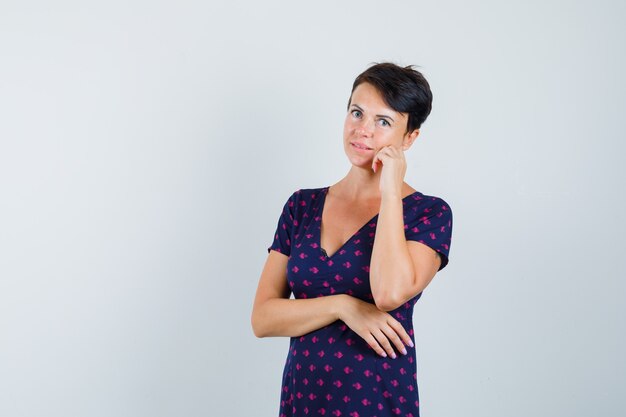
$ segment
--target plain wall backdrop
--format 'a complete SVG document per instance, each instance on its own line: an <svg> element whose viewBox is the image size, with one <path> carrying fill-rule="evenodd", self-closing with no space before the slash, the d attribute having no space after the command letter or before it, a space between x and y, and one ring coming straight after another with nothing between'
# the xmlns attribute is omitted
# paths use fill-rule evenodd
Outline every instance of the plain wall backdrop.
<svg viewBox="0 0 626 417"><path fill-rule="evenodd" d="M414 146L407 153L407 182L422 193L444 197L455 213L449 266L439 273L416 305L418 380L423 417L622 416L626 382L624 233L625 182L623 113L626 108L626 4L622 1L389 1L248 2L166 1L1 1L0 10L0 416L10 417L276 416L288 338L255 339L249 323L253 297L283 203L295 189L332 185L350 169L342 147L342 127L352 80L372 62L387 61L420 66L434 92L433 110Z"/></svg>

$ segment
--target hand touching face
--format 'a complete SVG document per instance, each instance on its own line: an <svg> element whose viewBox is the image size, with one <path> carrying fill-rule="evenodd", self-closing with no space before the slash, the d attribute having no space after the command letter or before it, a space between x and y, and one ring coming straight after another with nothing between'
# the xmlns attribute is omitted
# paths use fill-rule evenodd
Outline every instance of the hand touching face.
<svg viewBox="0 0 626 417"><path fill-rule="evenodd" d="M375 87L368 83L362 83L356 87L352 95L344 126L344 148L348 157L353 165L366 169L370 169L377 174L382 166L387 165L393 173L389 172L385 174L385 179L381 178L381 192L385 185L391 186L399 181L401 187L406 169L404 153L412 144L419 133L417 129L411 132L406 132L408 117L406 113L397 112L388 106L381 95Z"/></svg>
<svg viewBox="0 0 626 417"><path fill-rule="evenodd" d="M347 115L344 124L344 147L347 154L352 163L359 166L365 166L365 161L370 165L375 154L386 146L395 146L403 151L409 148L419 133L417 129L412 132L406 132L408 117L406 113L397 112L388 106L381 95L375 87L368 83L362 83L356 87L352 95Z"/></svg>

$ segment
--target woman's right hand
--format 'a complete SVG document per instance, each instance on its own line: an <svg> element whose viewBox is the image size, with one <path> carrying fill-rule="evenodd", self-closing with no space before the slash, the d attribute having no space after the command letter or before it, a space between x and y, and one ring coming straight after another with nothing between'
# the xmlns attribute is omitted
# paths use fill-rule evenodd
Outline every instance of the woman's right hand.
<svg viewBox="0 0 626 417"><path fill-rule="evenodd" d="M380 310L373 304L361 300L357 298L345 295L342 300L339 312L339 318L349 327L369 344L375 352L384 357L389 356L396 359L396 354L392 345L401 353L407 354L405 345L414 347L410 337L401 324L392 316L388 313Z"/></svg>

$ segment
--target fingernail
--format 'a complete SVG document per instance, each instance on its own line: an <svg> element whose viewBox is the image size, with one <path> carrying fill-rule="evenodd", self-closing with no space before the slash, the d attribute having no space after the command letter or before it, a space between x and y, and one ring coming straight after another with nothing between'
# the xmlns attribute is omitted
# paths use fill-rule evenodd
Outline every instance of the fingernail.
<svg viewBox="0 0 626 417"><path fill-rule="evenodd" d="M403 348L402 351L403 354L406 355L407 355L408 352L407 352L406 348Z"/></svg>
<svg viewBox="0 0 626 417"><path fill-rule="evenodd" d="M397 359L395 358L397 357L395 353L392 353L391 356L393 359Z"/></svg>
<svg viewBox="0 0 626 417"><path fill-rule="evenodd" d="M410 347L414 347L414 345L412 341L410 339L408 343Z"/></svg>
<svg viewBox="0 0 626 417"><path fill-rule="evenodd" d="M381 355L381 356L386 357L387 357L387 355L384 351Z"/></svg>

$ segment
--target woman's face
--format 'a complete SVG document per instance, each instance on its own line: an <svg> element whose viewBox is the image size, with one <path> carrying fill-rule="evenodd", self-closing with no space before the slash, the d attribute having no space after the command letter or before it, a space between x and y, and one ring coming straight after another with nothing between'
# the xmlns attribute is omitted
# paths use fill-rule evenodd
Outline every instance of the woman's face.
<svg viewBox="0 0 626 417"><path fill-rule="evenodd" d="M370 169L373 157L383 146L395 146L403 150L408 149L418 134L418 130L406 133L408 118L407 113L399 113L392 109L386 104L378 90L369 83L360 83L353 92L344 125L344 149L349 159L353 165Z"/></svg>

